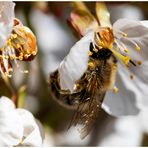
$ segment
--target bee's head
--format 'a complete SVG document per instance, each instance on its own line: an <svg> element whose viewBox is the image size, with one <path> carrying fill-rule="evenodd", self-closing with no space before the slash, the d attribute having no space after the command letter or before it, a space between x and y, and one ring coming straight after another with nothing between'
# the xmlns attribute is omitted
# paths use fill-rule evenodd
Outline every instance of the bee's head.
<svg viewBox="0 0 148 148"><path fill-rule="evenodd" d="M112 29L108 27L102 27L98 28L98 29L95 33L94 39L95 41L96 47L97 45L100 49L103 48L109 48L113 45L114 41L114 38Z"/></svg>

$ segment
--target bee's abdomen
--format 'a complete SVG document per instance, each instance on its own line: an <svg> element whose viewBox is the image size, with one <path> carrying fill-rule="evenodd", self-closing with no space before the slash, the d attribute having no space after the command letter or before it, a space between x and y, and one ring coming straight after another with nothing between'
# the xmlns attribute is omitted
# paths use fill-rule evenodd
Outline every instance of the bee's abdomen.
<svg viewBox="0 0 148 148"><path fill-rule="evenodd" d="M58 70L56 71L50 75L49 81L49 85L51 93L52 96L54 100L55 100L61 105L66 107L70 109L74 109L78 106L79 102L80 97L79 99L80 94L78 93L70 93L70 91L66 90L61 90L60 85L59 87L58 77L59 73L58 75Z"/></svg>

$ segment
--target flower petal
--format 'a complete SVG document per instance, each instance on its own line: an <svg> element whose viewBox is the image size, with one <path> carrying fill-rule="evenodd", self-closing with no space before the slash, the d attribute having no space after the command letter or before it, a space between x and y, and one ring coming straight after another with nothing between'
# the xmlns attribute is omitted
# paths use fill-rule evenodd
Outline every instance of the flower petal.
<svg viewBox="0 0 148 148"><path fill-rule="evenodd" d="M17 109L17 111L21 118L23 123L24 129L24 134L23 132L24 139L22 143L21 144L21 145L26 146L39 146L41 145L43 140L41 136L40 130L32 114L28 111L24 109Z"/></svg>
<svg viewBox="0 0 148 148"><path fill-rule="evenodd" d="M110 14L105 4L106 3L100 2L96 2L96 14L98 18L99 22L102 27L111 27L112 26L110 22Z"/></svg>
<svg viewBox="0 0 148 148"><path fill-rule="evenodd" d="M111 91L107 93L103 102L102 108L108 113L115 116L135 115L139 113L139 111L137 103L137 99L139 96L139 98L141 97L141 93L137 88L129 77L128 75L128 71L126 69L124 70L120 70L122 69L122 65L119 65L118 68L118 73L116 79L116 85L119 89L119 92L117 93L115 93Z"/></svg>
<svg viewBox="0 0 148 148"><path fill-rule="evenodd" d="M0 102L0 146L14 146L18 144L21 140L23 136L23 129L22 122L20 117L17 113L15 109L14 105L12 101L6 97L1 97Z"/></svg>
<svg viewBox="0 0 148 148"><path fill-rule="evenodd" d="M148 99L144 96L148 96L148 91L147 93L146 88L148 88L147 83L148 85L148 73L146 72L148 68L148 49L147 51L148 43L148 21L136 21L125 19L121 19L116 22L115 23L113 26L115 30L114 34L115 34L116 37L120 38L120 41L129 49L128 54L131 58L137 64L136 68L135 66L130 66L129 69L132 74L134 74L134 78L135 77L133 82L138 91L140 91L142 95L140 98L137 98L139 102L139 106L143 107L144 106L148 107ZM119 32L119 30L127 34L127 37L124 38L120 36L117 32ZM140 51L137 51L135 48L134 44L131 43L131 41L136 43L141 49ZM139 61L143 64L142 65L138 65L138 61ZM133 91L135 91L134 89Z"/></svg>
<svg viewBox="0 0 148 148"><path fill-rule="evenodd" d="M120 19L114 23L113 28L114 36L120 40L128 49L128 53L131 58L135 60L141 60L143 61L147 59L148 53L147 48L148 44L147 39L148 41L148 21L136 21L125 19ZM135 42L141 49L141 51L136 50L136 46L131 42ZM127 34L127 37L123 37L122 32L126 34Z"/></svg>
<svg viewBox="0 0 148 148"><path fill-rule="evenodd" d="M75 82L83 75L87 68L89 55L89 50L90 42L92 41L93 37L93 33L91 30L90 32L74 45L71 49L69 53L66 58L62 61L58 70L59 70L60 79L60 83L61 89L70 89L68 90L73 91Z"/></svg>
<svg viewBox="0 0 148 148"><path fill-rule="evenodd" d="M134 116L129 116L127 117L123 117L119 118L113 122L110 122L107 127L104 127L103 132L103 138L99 144L98 146L102 146L100 147L106 146L110 147L111 146L116 147L121 146L139 146L141 144L142 136L141 128L139 127L139 123L137 122L137 118Z"/></svg>
<svg viewBox="0 0 148 148"><path fill-rule="evenodd" d="M70 20L71 25L75 28L77 32L81 34L82 36L86 35L86 34L89 30L93 30L97 29L98 25L98 23L94 16L91 13L88 9L83 2L74 2L75 10L74 9L71 13Z"/></svg>
<svg viewBox="0 0 148 148"><path fill-rule="evenodd" d="M4 46L6 43L6 41L10 35L12 31L13 27L14 11L15 3L11 2L0 2L0 48Z"/></svg>

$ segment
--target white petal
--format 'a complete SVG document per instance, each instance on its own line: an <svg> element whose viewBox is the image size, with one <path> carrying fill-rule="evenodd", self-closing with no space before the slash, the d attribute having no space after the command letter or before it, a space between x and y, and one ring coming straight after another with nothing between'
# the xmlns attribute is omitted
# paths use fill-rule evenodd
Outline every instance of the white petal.
<svg viewBox="0 0 148 148"><path fill-rule="evenodd" d="M42 144L42 140L43 140L41 136L40 130L32 114L28 111L24 109L17 109L17 111L21 118L23 123L24 131L23 135L25 138L23 141L22 145L25 146L40 146Z"/></svg>
<svg viewBox="0 0 148 148"><path fill-rule="evenodd" d="M116 37L127 47L129 51L128 53L132 59L136 60L140 60L143 61L147 60L148 54L147 48L148 46L148 41L147 43L148 37L148 21L136 21L125 19L119 19L119 20L115 22L113 26L113 30L115 37ZM133 41L138 44L141 49L141 51L140 52L136 50L135 46L130 42ZM118 32L121 31L127 34L127 37L124 37ZM129 41L130 40L132 41Z"/></svg>
<svg viewBox="0 0 148 148"><path fill-rule="evenodd" d="M138 120L140 121L139 125L140 124L143 130L143 133L147 133L148 135L148 108L144 108L144 110L143 108L138 117Z"/></svg>
<svg viewBox="0 0 148 148"><path fill-rule="evenodd" d="M13 27L14 11L14 9L15 3L11 2L0 2L0 48L3 47L6 43L6 41L10 35L12 31Z"/></svg>
<svg viewBox="0 0 148 148"><path fill-rule="evenodd" d="M58 18L57 18L52 14L46 14L40 10L36 8L34 9L32 9L30 13L30 20L32 24L34 27L38 41L38 44L44 55L43 62L44 67L43 68L45 75L48 76L49 74L57 69L60 63L65 56L69 51L69 50L75 42L76 40L73 36L69 30L68 32L68 26L66 29L64 24L63 26ZM58 46L57 44L58 42Z"/></svg>
<svg viewBox="0 0 148 148"><path fill-rule="evenodd" d="M119 34L116 33L118 32L117 30L123 31L123 32L127 33L127 38L135 42L140 46L141 50L140 52L135 49L135 46L125 38L120 38L120 42L121 40L123 44L124 43L129 50L129 52L128 53L133 61L139 61L139 59L142 63L142 65L138 66L130 66L129 70L133 73L135 77L133 82L136 87L137 87L136 89L141 92L142 95L139 99L138 97L139 105L139 106L143 107L143 106L147 107L148 105L148 99L144 96L148 96L148 91L147 93L148 85L148 75L147 71L148 67L148 49L147 51L148 43L148 21L134 21L125 19L121 19L116 22L115 22L114 26L115 32L114 31L115 36L119 37ZM135 91L134 89L133 92Z"/></svg>
<svg viewBox="0 0 148 148"><path fill-rule="evenodd" d="M119 92L117 93L115 93L111 91L107 93L103 102L102 108L107 112L112 115L117 116L134 115L138 113L139 111L137 102L137 98L141 98L141 93L134 84L132 80L130 78L126 69L122 69L121 65L119 65L118 68L118 72L116 80L116 85L119 89Z"/></svg>
<svg viewBox="0 0 148 148"><path fill-rule="evenodd" d="M83 75L87 68L88 63L89 53L90 42L92 41L93 37L93 32L88 32L86 36L85 36L72 47L69 53L65 58L60 65L59 69L60 79L60 85L62 89L70 89L68 90L73 91L75 82L76 81Z"/></svg>
<svg viewBox="0 0 148 148"><path fill-rule="evenodd" d="M0 146L14 146L18 144L21 140L23 135L23 128L21 120L15 109L14 105L12 101L6 97L1 97L0 102Z"/></svg>
<svg viewBox="0 0 148 148"><path fill-rule="evenodd" d="M98 146L102 146L100 147L107 146L111 146L115 147L118 146L139 146L141 144L142 136L142 131L140 127L139 128L139 123L137 122L137 118L132 116L133 117L129 116L130 117L123 117L118 119L113 122L110 122L107 127L106 126L103 130L103 137L104 137L101 141Z"/></svg>

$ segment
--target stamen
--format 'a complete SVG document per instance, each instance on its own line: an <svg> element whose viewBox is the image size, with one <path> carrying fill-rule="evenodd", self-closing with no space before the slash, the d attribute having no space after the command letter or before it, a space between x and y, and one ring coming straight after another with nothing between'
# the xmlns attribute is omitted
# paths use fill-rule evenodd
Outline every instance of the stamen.
<svg viewBox="0 0 148 148"><path fill-rule="evenodd" d="M93 50L96 54L98 51L98 49L94 48Z"/></svg>
<svg viewBox="0 0 148 148"><path fill-rule="evenodd" d="M127 37L127 33L124 32L120 30L115 30L123 36L123 37Z"/></svg>
<svg viewBox="0 0 148 148"><path fill-rule="evenodd" d="M141 50L140 46L134 41L133 40L129 38L124 38L127 40L132 43L135 47L136 50L139 51Z"/></svg>
<svg viewBox="0 0 148 148"><path fill-rule="evenodd" d="M130 63L134 65L135 66L137 65L131 60L130 59Z"/></svg>
<svg viewBox="0 0 148 148"><path fill-rule="evenodd" d="M127 37L127 34L123 32L122 31L122 36L125 37Z"/></svg>
<svg viewBox="0 0 148 148"><path fill-rule="evenodd" d="M128 51L127 47L126 49L123 50L127 53Z"/></svg>
<svg viewBox="0 0 148 148"><path fill-rule="evenodd" d="M137 61L138 66L139 65L142 65L142 62L141 61Z"/></svg>
<svg viewBox="0 0 148 148"><path fill-rule="evenodd" d="M118 93L119 91L119 89L115 86L114 85L113 91L114 93Z"/></svg>
<svg viewBox="0 0 148 148"><path fill-rule="evenodd" d="M117 44L118 48L119 48L123 51L128 51L128 48L118 39L116 39L115 42Z"/></svg>
<svg viewBox="0 0 148 148"><path fill-rule="evenodd" d="M93 55L93 52L90 51L89 54L89 56Z"/></svg>
<svg viewBox="0 0 148 148"><path fill-rule="evenodd" d="M136 44L136 50L139 51L140 51L141 48Z"/></svg>
<svg viewBox="0 0 148 148"><path fill-rule="evenodd" d="M134 75L131 74L130 77L131 81L132 80L134 79Z"/></svg>
<svg viewBox="0 0 148 148"><path fill-rule="evenodd" d="M130 57L128 55L124 56L115 50L111 48L108 49L110 50L119 58L124 62L124 64L128 65L129 61L130 61Z"/></svg>

